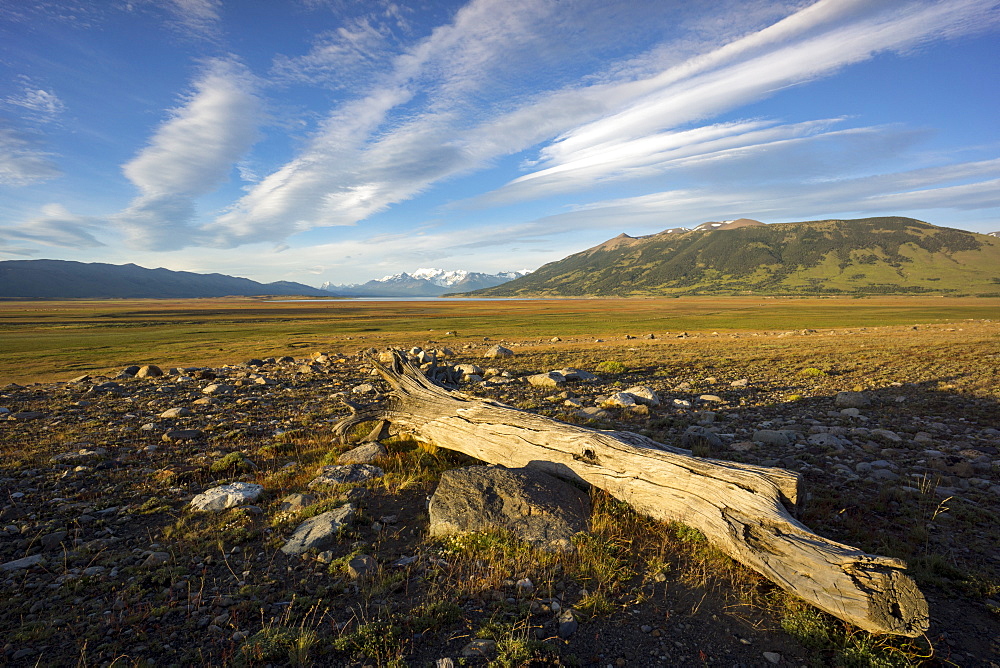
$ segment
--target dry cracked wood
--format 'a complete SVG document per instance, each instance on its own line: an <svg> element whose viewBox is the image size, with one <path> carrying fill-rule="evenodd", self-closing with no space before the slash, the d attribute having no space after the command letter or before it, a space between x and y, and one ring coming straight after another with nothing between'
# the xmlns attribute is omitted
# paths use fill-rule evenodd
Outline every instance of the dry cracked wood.
<svg viewBox="0 0 1000 668"><path fill-rule="evenodd" d="M563 478L593 484L655 519L679 522L698 529L718 548L787 590L832 615L871 632L918 636L928 627L928 604L912 579L906 575L904 561L871 554L818 536L789 514L798 499L799 475L785 470L695 457L687 450L663 445L635 433L598 431L545 418L489 400L450 391L432 382L397 354L389 366L374 362L377 370L393 389L388 399L368 407L354 407L355 413L336 427L341 436L358 423L377 421L380 434L388 422L396 432L492 463L512 467L533 466Z"/></svg>

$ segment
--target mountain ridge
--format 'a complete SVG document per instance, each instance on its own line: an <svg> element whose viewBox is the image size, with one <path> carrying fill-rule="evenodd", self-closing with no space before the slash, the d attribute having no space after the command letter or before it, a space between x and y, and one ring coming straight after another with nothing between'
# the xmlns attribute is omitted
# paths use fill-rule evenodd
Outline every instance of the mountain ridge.
<svg viewBox="0 0 1000 668"><path fill-rule="evenodd" d="M455 290L477 290L496 286L525 275L527 271L500 272L496 274L490 274L460 270L448 270L429 268L420 268L411 273L403 272L376 279L360 284L336 285L325 283L320 288L332 295L351 297L436 297Z"/></svg>
<svg viewBox="0 0 1000 668"><path fill-rule="evenodd" d="M0 299L155 298L196 298L238 296L330 296L318 289L299 283L284 281L263 284L249 279L216 273L204 274L160 268L150 269L130 263L122 265L44 259L0 261Z"/></svg>
<svg viewBox="0 0 1000 668"><path fill-rule="evenodd" d="M995 237L942 227L905 217L878 217L858 219L834 219L774 224L751 223L726 227L726 223L710 223L682 233L673 228L641 238L623 235L539 268L534 273L499 286L462 295L475 297L646 296L778 294L846 295L867 294L1000 294L1000 244Z"/></svg>

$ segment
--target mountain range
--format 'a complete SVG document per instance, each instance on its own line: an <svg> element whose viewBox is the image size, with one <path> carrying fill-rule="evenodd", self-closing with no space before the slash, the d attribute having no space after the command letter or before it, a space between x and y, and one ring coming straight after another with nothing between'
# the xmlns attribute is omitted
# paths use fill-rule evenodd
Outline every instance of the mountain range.
<svg viewBox="0 0 1000 668"><path fill-rule="evenodd" d="M368 297L437 297L449 292L464 291L472 291L496 286L528 274L527 270L490 274L460 270L449 271L431 268L421 268L411 273L405 272L387 276L361 284L335 285L324 283L320 289L337 296Z"/></svg>
<svg viewBox="0 0 1000 668"><path fill-rule="evenodd" d="M641 238L623 234L594 247L546 265L531 274L496 287L472 292L467 296L522 297L785 294L907 294L1000 295L1000 240L995 236L942 227L905 217L879 217L849 220L829 220L766 224L747 219L703 224L692 230L673 228Z"/></svg>
<svg viewBox="0 0 1000 668"><path fill-rule="evenodd" d="M325 292L303 284L283 281L265 284L247 279L218 274L203 274L163 269L148 269L133 264L119 265L43 259L0 261L0 299L126 298L193 298L235 296L330 296Z"/></svg>

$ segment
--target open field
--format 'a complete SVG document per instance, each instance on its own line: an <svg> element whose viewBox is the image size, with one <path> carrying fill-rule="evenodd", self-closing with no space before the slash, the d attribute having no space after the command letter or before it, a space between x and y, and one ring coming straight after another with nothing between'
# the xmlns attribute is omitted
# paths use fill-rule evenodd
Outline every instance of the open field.
<svg viewBox="0 0 1000 668"><path fill-rule="evenodd" d="M84 373L102 373L155 359L161 366L205 366L229 363L244 357L295 355L314 348L390 345L443 337L448 330L457 332L451 344L490 338L548 339L554 336L605 338L686 332L776 331L938 323L1000 317L1000 299L958 299L897 297L864 299L700 298L681 299L382 302L341 301L325 302L296 302L241 299L76 301L60 302L0 302L0 382L56 381Z"/></svg>
<svg viewBox="0 0 1000 668"><path fill-rule="evenodd" d="M691 666L1000 666L1000 299L736 299L506 302L268 302L252 300L0 303L0 565L27 558L32 564L0 571L0 664L17 665L429 666L448 656L461 666L462 650L475 638L493 642L485 656L464 658L465 665ZM675 446L693 425L713 430L720 440L699 445L698 456L797 470L807 493L801 521L819 534L875 554L901 558L929 601L931 625L925 638L873 636L805 605L711 547L697 531L640 517L620 502L594 491L589 527L571 554L544 554L501 532L446 539L429 537L426 503L442 471L476 461L397 437L385 440L384 477L357 484L310 486L320 470L352 445L335 441L331 427L349 411L341 400L368 401L382 387L359 350L391 346L453 349L452 362L493 366L515 378L570 366L594 372L599 380L551 388L462 382L461 390L569 423L637 432ZM280 550L300 522L351 501L359 513L325 552L291 556ZM264 486L254 504L217 513L193 512L188 505L196 493L237 480ZM645 410L613 408L586 417L568 399L595 410L606 396L637 384L654 389L663 403ZM178 375L142 378L118 375L130 363L183 368ZM839 391L863 391L868 405L843 411L834 402ZM374 572L361 580L351 574L350 561L362 553L373 558ZM484 352L499 341L516 353L508 359L484 360ZM559 608L571 610L579 628L562 638ZM787 443L758 440L760 430L781 430ZM286 506L293 494L309 495L302 507ZM208 395L202 390L222 382L230 392ZM514 584L527 577L535 589L524 592Z"/></svg>

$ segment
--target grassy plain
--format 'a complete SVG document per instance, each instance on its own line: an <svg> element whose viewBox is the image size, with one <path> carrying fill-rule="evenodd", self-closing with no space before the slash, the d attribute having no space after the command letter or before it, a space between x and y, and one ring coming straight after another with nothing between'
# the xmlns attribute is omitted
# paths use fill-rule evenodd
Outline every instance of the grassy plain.
<svg viewBox="0 0 1000 668"><path fill-rule="evenodd" d="M287 302L255 300L0 302L0 406L13 414L0 422L0 563L41 554L47 562L0 577L0 663L7 665L335 665L424 666L459 652L473 637L496 641L494 665L770 665L763 652L783 655L781 666L996 666L1000 660L1000 562L996 549L1000 524L1000 299L862 298L858 299L683 298L679 299L402 302ZM600 382L574 385L567 391L590 407L624 386L648 385L667 401L651 411L615 410L591 421L548 389L517 383L488 387L467 382L463 390L563 421L642 433L663 443L680 444L689 426L714 424L734 442L699 455L799 471L809 493L800 519L817 533L870 552L904 559L931 606L928 636L911 640L870 635L809 607L717 552L696 531L643 518L624 505L595 491L590 527L572 555L541 555L504 533L444 539L427 537L426 501L443 470L473 463L460 455L388 438L383 478L327 490L310 485L318 470L352 445L334 440L330 427L349 410L334 397L372 379L358 349L391 345L454 348L457 362L479 363L493 341L508 341L516 356L489 362L518 377L570 366L596 372ZM360 497L361 513L325 557L290 558L279 550L286 537L306 518ZM266 490L256 506L217 514L195 513L187 505L195 493L232 481L259 483ZM176 377L119 379L116 392L94 390L130 363L211 367L212 375L180 382ZM338 352L319 373L299 373L299 364L239 365L249 359L289 354L300 360L318 351ZM872 404L853 416L836 409L836 393L864 390ZM799 435L790 447L753 441L756 430L783 427ZM362 551L379 564L372 579L356 583L347 566ZM555 601L571 607L581 626L570 638L559 637ZM222 377L237 387L205 405L202 387ZM313 504L292 512L283 507L288 494L313 494ZM4 384L67 380L85 373L98 376L90 381L18 387ZM197 432L193 441L170 440L176 429ZM525 596L514 583L529 578L537 590ZM722 398L708 410L697 399L705 393ZM420 558L405 569L391 566L402 556ZM843 444L808 438L840 434ZM189 409L178 417L163 417L171 408ZM169 561L147 564L154 552Z"/></svg>
<svg viewBox="0 0 1000 668"><path fill-rule="evenodd" d="M548 339L555 336L610 338L651 333L664 338L668 333L788 330L944 323L1000 316L1000 298L967 298L891 297L858 299L836 298L719 298L387 302L335 301L273 301L243 298L183 300L125 300L0 302L0 383L61 381L78 374L112 372L130 364L156 363L162 366L214 366L246 358L288 355L299 356L313 349L410 344L421 339L444 340L445 332L456 331L453 343L490 339Z"/></svg>

